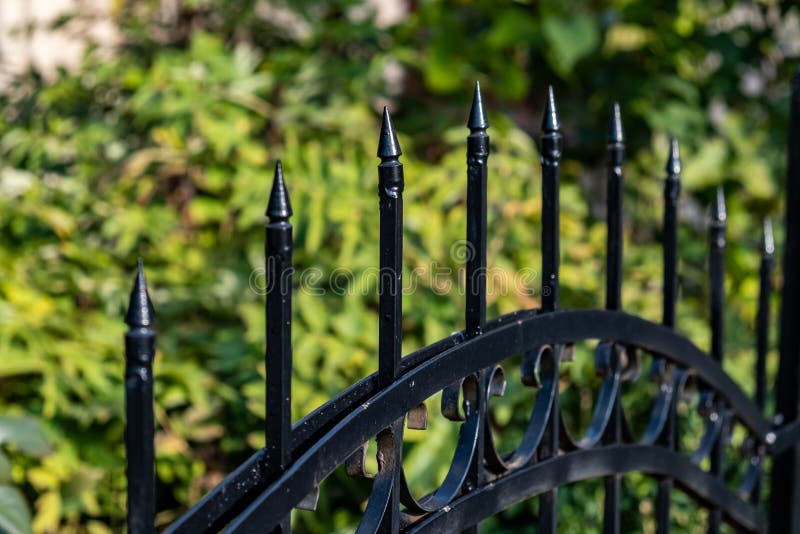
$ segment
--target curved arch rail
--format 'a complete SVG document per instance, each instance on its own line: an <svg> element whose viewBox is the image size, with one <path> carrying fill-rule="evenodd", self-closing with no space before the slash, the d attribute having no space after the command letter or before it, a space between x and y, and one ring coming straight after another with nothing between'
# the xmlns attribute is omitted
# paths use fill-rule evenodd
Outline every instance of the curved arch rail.
<svg viewBox="0 0 800 534"><path fill-rule="evenodd" d="M658 447L638 445L624 445L578 451L524 467L452 502L445 508L427 516L406 530L410 533L458 532L504 510L514 504L546 492L554 485L559 486L609 475L637 472L655 476L671 476L686 493L708 505L715 505L725 510L730 523L744 530L761 532L765 530L766 522L762 512L754 505L744 502L723 483L695 465L682 455Z"/></svg>
<svg viewBox="0 0 800 534"><path fill-rule="evenodd" d="M587 310L583 311L568 311L526 316L434 355L405 374L347 415L304 454L296 459L291 467L252 503L231 525L229 532L255 532L251 528L275 527L275 518L286 514L360 445L389 425L398 413L405 413L427 398L451 384L455 377L466 376L503 360L528 348L549 344L565 344L588 339L609 338L621 343L645 349L683 367L692 369L696 375L728 401L740 420L761 442L765 442L770 426L752 402L719 366L686 338L662 326L622 312Z"/></svg>

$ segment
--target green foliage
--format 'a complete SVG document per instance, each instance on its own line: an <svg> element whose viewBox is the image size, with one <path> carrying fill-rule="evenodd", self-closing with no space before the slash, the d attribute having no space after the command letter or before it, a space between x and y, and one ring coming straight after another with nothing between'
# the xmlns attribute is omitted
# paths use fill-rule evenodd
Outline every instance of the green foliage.
<svg viewBox="0 0 800 534"><path fill-rule="evenodd" d="M464 125L473 81L480 78L490 113L489 267L507 275L538 264L541 203L536 135L547 83L554 84L566 140L561 196L563 306L602 306L605 235L603 159L605 125L612 101L622 103L627 137L624 307L651 320L660 320L660 202L668 134L679 136L685 165L682 205L679 329L702 347L708 347L705 209L717 184L725 184L729 203L728 293L726 369L750 392L760 220L780 213L789 53L793 7L764 5L777 22L764 27L726 16L744 2L618 0L611 2L417 2L417 9L393 27L377 28L362 2L309 0L287 3L186 1L176 22L155 21L154 2L132 2L117 13L126 41L110 58L90 49L80 70L48 80L24 75L3 91L0 123L2 240L0 244L0 406L5 414L37 417L55 448L51 455L12 455L12 481L34 508L35 532L106 532L122 530L125 504L122 318L137 255L144 257L159 330L156 376L158 522L165 525L263 443L263 298L257 290L263 259L263 214L275 160L281 157L295 212L296 268L307 275L295 297L293 415L296 420L361 377L377 370L376 280L365 275L378 263L375 152L381 105L390 101L406 164L404 279L418 274L419 287L404 300L404 354L463 327L463 296L457 291L462 264L451 256L452 246L465 235ZM418 494L442 481L458 426L439 418L436 399L430 399L430 429L407 432L405 465ZM319 512L296 512L301 532L351 531L370 487L337 471L323 486ZM574 432L586 427L597 387L588 343L562 371L565 414ZM559 491L564 532L594 532L602 505L602 484L586 483ZM508 451L521 434L533 394L520 386L515 365L508 365L509 393L493 402L501 446ZM652 484L644 477L625 477L625 531L653 528ZM489 316L538 305L538 298L518 290L489 296ZM646 382L626 389L626 406L640 429L655 390ZM486 523L489 530L528 525L537 503L523 503ZM674 528L692 532L696 510L686 499L680 500ZM326 291L337 266L355 273L344 295ZM697 438L699 422L686 407L688 444ZM755 72L764 88L755 94L742 80ZM21 494L0 485L0 506Z"/></svg>
<svg viewBox="0 0 800 534"><path fill-rule="evenodd" d="M0 531L10 534L25 534L31 532L31 517L27 502L22 494L12 483L14 479L11 462L6 452L0 449ZM50 447L37 421L27 418L0 417L0 445L12 448L19 452L32 457L42 457L50 452Z"/></svg>

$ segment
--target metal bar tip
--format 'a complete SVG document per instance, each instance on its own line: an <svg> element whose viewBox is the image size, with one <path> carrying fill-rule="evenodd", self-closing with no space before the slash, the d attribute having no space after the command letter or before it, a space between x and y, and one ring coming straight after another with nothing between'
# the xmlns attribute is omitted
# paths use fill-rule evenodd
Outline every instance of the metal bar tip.
<svg viewBox="0 0 800 534"><path fill-rule="evenodd" d="M762 256L774 256L775 248L772 224L771 218L765 217L763 224L762 249Z"/></svg>
<svg viewBox="0 0 800 534"><path fill-rule="evenodd" d="M621 113L619 104L616 101L613 106L611 119L609 124L608 137L609 143L620 143L624 142L624 137L621 117Z"/></svg>
<svg viewBox="0 0 800 534"><path fill-rule="evenodd" d="M666 166L666 171L668 175L668 178L678 178L681 171L682 166L679 149L679 143L677 139L671 137L670 142L669 154Z"/></svg>
<svg viewBox="0 0 800 534"><path fill-rule="evenodd" d="M154 310L148 293L142 258L139 258L137 272L133 288L130 297L129 306L125 318L125 322L131 327L147 327L153 324L154 315Z"/></svg>
<svg viewBox="0 0 800 534"><path fill-rule="evenodd" d="M265 214L272 220L287 220L293 213L286 186L284 180L281 161L278 159L275 169L274 179L268 203L267 209Z"/></svg>
<svg viewBox="0 0 800 534"><path fill-rule="evenodd" d="M467 125L470 130L485 130L490 126L485 111L479 81L476 81L471 109Z"/></svg>
<svg viewBox="0 0 800 534"><path fill-rule="evenodd" d="M723 223L726 221L727 217L725 201L724 189L722 185L717 187L715 199L712 208L712 220L717 223Z"/></svg>
<svg viewBox="0 0 800 534"><path fill-rule="evenodd" d="M545 110L542 123L542 131L547 133L560 131L560 124L555 101L554 92L551 84L548 88L548 92Z"/></svg>
<svg viewBox="0 0 800 534"><path fill-rule="evenodd" d="M382 159L395 158L399 157L402 153L395 131L393 127L390 115L387 107L385 105L383 113L383 118L377 152L377 156Z"/></svg>

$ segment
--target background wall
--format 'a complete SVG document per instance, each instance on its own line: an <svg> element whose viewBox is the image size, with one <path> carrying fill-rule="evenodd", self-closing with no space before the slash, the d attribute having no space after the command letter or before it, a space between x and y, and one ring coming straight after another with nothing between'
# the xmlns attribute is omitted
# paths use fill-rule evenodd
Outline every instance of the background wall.
<svg viewBox="0 0 800 534"><path fill-rule="evenodd" d="M73 69L79 65L88 40L108 47L118 40L117 29L111 17L112 2L108 0L3 0L0 5L0 80L4 84L9 83L10 78L32 67L51 80L59 66ZM88 32L77 34L62 28L54 27L63 18L77 13L84 17L83 26Z"/></svg>

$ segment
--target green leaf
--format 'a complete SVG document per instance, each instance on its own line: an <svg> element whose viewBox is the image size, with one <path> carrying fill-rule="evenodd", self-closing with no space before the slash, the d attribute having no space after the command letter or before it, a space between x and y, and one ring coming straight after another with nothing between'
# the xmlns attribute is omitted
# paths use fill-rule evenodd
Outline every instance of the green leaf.
<svg viewBox="0 0 800 534"><path fill-rule="evenodd" d="M728 154L728 150L723 139L713 138L706 141L698 152L688 159L682 174L682 181L687 190L695 190L719 184L723 178L725 170L724 164Z"/></svg>
<svg viewBox="0 0 800 534"><path fill-rule="evenodd" d="M554 70L565 76L569 75L574 65L582 58L587 55L599 45L599 33L594 20L591 16L577 14L567 18L555 17L546 18L542 24L542 31L550 50L549 61Z"/></svg>
<svg viewBox="0 0 800 534"><path fill-rule="evenodd" d="M454 91L460 88L462 82L462 78L466 70L466 66L463 60L439 43L435 43L440 46L433 46L430 55L424 63L424 73L427 84L433 92L446 93Z"/></svg>
<svg viewBox="0 0 800 534"><path fill-rule="evenodd" d="M606 34L604 51L609 55L619 52L625 52L638 50L645 46L649 42L652 37L652 32L638 25L632 24L618 24L611 27Z"/></svg>
<svg viewBox="0 0 800 534"><path fill-rule="evenodd" d="M32 532L31 525L31 518L26 501L23 496L16 488L6 485L0 485L0 532L7 534L27 534Z"/></svg>
<svg viewBox="0 0 800 534"><path fill-rule="evenodd" d="M27 454L33 456L43 456L47 454L51 451L50 445L43 433L39 424L36 420L29 418L0 417L0 444L12 444Z"/></svg>
<svg viewBox="0 0 800 534"><path fill-rule="evenodd" d="M0 484L4 484L10 482L11 476L11 464L9 459L7 455L0 451Z"/></svg>
<svg viewBox="0 0 800 534"><path fill-rule="evenodd" d="M488 32L486 39L487 45L497 49L502 49L506 47L511 46L530 43L537 29L537 23L536 19L521 9L510 9L502 11Z"/></svg>

